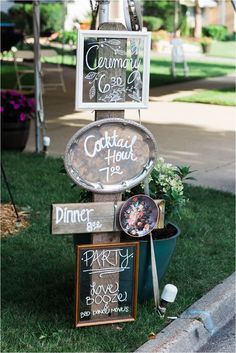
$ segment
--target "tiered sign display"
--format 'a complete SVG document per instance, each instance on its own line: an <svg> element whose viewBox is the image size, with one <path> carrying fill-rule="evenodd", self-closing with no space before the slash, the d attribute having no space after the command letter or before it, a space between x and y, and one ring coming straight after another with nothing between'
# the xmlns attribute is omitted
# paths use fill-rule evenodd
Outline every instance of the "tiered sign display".
<svg viewBox="0 0 236 353"><path fill-rule="evenodd" d="M119 243L96 245L85 245L77 247L76 286L76 327L83 326L87 326L128 321L134 321L136 316L137 298L137 283L139 243L134 242L132 243Z"/></svg>
<svg viewBox="0 0 236 353"><path fill-rule="evenodd" d="M146 32L118 31L90 31L78 31L78 44L79 42L77 61L81 64L77 65L76 92L76 109L93 109L99 110L113 109L126 109L130 108L135 109L147 108L149 87L150 36L150 33ZM123 44L124 40L126 44L125 49Z"/></svg>
<svg viewBox="0 0 236 353"><path fill-rule="evenodd" d="M143 181L150 173L155 164L157 155L157 145L154 137L145 127L133 121L122 119L123 115L122 110L128 108L139 109L147 107L149 92L150 33L145 32L109 31L79 31L78 40L76 84L76 109L94 109L99 110L96 121L79 130L69 141L65 153L65 168L70 178L78 185L93 192L98 202L81 204L54 204L52 210L52 234L69 234L92 233L95 241L98 232L104 244L77 246L76 281L76 327L111 323L125 321L132 321L136 318L137 300L139 242L119 243L120 222L129 235L134 235L129 226L134 220L127 216L129 209L123 214L127 221L124 225L119 218L121 206L121 192L131 188ZM145 199L139 205L133 204L128 207L136 206L135 215L142 217L135 224L136 235L142 235L150 229L162 226L163 222L164 205L163 200L156 200L151 203ZM112 118L103 116L105 110L113 110ZM112 231L116 241L109 244L108 236ZM117 26L108 24L112 28Z"/></svg>

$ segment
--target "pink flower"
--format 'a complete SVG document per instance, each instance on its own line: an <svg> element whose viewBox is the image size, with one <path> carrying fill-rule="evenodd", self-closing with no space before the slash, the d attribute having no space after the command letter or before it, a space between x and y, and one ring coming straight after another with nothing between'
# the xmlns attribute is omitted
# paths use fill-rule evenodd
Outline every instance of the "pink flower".
<svg viewBox="0 0 236 353"><path fill-rule="evenodd" d="M35 99L33 98L29 98L28 101L29 106L33 109L31 110L35 110Z"/></svg>
<svg viewBox="0 0 236 353"><path fill-rule="evenodd" d="M1 114L1 122L14 122L19 121L23 122L32 118L35 114L35 106L34 99L28 99L27 96L23 95L20 93L16 91L8 90L3 90L5 91L1 91L1 106L0 110Z"/></svg>
<svg viewBox="0 0 236 353"><path fill-rule="evenodd" d="M26 117L24 113L22 111L20 114L20 121L25 121L26 119Z"/></svg>

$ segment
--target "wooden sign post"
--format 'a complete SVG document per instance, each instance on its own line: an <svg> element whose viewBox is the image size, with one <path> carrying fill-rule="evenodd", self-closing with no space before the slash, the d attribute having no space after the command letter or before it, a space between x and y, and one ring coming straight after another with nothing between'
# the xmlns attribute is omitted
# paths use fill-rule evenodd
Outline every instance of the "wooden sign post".
<svg viewBox="0 0 236 353"><path fill-rule="evenodd" d="M120 231L116 231L113 233L105 233L107 232L101 233L97 236L94 233L92 236L92 243L94 244L101 243L120 242ZM93 201L96 202L115 202L115 206L117 202L122 200L122 193L115 193L103 195L95 193L93 195ZM96 121L101 120L105 118L124 118L124 110L116 111L101 110L95 112L95 119ZM125 30L126 28L121 24L120 24L105 23L100 26L100 30ZM122 45L124 49L126 45L126 43L124 40ZM121 77L125 75L125 70L123 70L123 75L122 74L120 71ZM103 54L101 52L101 50L99 54ZM115 71L114 74L115 76Z"/></svg>

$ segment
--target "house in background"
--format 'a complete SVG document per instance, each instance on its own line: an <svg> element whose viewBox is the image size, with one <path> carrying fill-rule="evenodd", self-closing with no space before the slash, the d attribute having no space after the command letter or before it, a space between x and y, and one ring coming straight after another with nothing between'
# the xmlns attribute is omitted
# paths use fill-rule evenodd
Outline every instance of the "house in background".
<svg viewBox="0 0 236 353"><path fill-rule="evenodd" d="M215 25L223 25L227 27L230 34L236 32L236 11L235 13L236 5L236 0L178 0L180 5L184 5L188 7L187 15L189 27L193 29L196 25L196 11L198 10L201 18L200 21L202 26Z"/></svg>
<svg viewBox="0 0 236 353"><path fill-rule="evenodd" d="M203 25L215 24L219 25L223 25L227 27L230 34L236 32L236 13L233 4L231 0L220 0L217 7L205 9L203 16Z"/></svg>

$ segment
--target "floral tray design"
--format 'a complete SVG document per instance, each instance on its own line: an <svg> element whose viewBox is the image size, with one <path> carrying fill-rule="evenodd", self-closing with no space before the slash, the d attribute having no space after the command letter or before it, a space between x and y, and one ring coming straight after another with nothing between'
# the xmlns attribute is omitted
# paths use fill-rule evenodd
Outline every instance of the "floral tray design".
<svg viewBox="0 0 236 353"><path fill-rule="evenodd" d="M119 219L121 227L125 233L133 237L141 237L146 235L152 231L155 227L159 217L159 210L156 204L153 199L148 196L144 195L136 195L127 200L122 207L120 212Z"/></svg>

